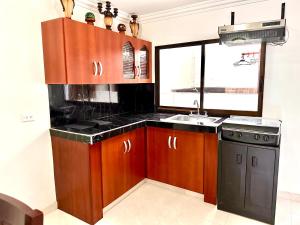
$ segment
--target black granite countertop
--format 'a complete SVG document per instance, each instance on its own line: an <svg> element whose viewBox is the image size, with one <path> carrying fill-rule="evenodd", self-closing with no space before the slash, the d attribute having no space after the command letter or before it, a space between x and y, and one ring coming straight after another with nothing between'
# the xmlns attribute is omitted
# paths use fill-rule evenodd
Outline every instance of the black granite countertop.
<svg viewBox="0 0 300 225"><path fill-rule="evenodd" d="M61 126L55 127L50 128L51 135L60 137L65 138L71 140L82 142L90 144L94 144L98 142L106 139L129 131L138 128L149 126L182 130L201 132L217 133L219 131L220 123L216 123L214 126L195 125L167 122L163 120L165 119L174 115L175 114L157 113L148 113L146 114L122 115L107 117L96 118L96 119L85 121L79 121L75 123Z"/></svg>

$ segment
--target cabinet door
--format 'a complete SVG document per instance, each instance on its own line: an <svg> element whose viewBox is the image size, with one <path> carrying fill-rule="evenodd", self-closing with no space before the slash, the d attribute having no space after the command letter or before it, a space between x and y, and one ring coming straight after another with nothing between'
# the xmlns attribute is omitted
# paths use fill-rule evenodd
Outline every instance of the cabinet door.
<svg viewBox="0 0 300 225"><path fill-rule="evenodd" d="M204 135L200 133L181 131L175 130L173 140L172 146L173 144L172 156L169 164L170 178L170 184L199 193L203 193L203 185L204 163Z"/></svg>
<svg viewBox="0 0 300 225"><path fill-rule="evenodd" d="M97 29L97 60L99 63L99 71L100 79L99 83L104 83L108 84L119 83L120 81L122 66L121 56L122 54L120 44L120 35L117 33L109 30L98 28Z"/></svg>
<svg viewBox="0 0 300 225"><path fill-rule="evenodd" d="M127 189L129 190L145 178L145 159L146 161L145 154L145 129L143 128L139 128L129 133L130 149L127 156L128 161L128 171L129 171L126 177L127 177Z"/></svg>
<svg viewBox="0 0 300 225"><path fill-rule="evenodd" d="M124 135L120 135L106 140L102 142L102 162L103 196L103 206L105 207L120 196L127 191L126 182L126 175L128 172L127 166L126 168L127 162L124 141L128 141L128 137L125 133Z"/></svg>
<svg viewBox="0 0 300 225"><path fill-rule="evenodd" d="M275 151L268 149L253 147L248 147L247 167L246 190L245 208L248 212L252 212L253 214L260 215L266 218L271 218L272 207L273 197L273 191L274 186L275 156Z"/></svg>
<svg viewBox="0 0 300 225"><path fill-rule="evenodd" d="M138 76L137 76L139 84L140 83L151 83L152 81L152 66L151 68L152 62L152 46L151 42L149 42L142 40L136 40L136 60L137 72Z"/></svg>
<svg viewBox="0 0 300 225"><path fill-rule="evenodd" d="M124 82L128 82L128 80L132 80L135 79L136 74L135 55L135 44L133 39L129 37L124 35L121 39L122 47L122 68L123 80Z"/></svg>
<svg viewBox="0 0 300 225"><path fill-rule="evenodd" d="M54 19L56 20L47 21L42 23L42 28L43 50L44 60L45 80L47 84L67 84L66 68L65 61L64 36L64 19Z"/></svg>
<svg viewBox="0 0 300 225"><path fill-rule="evenodd" d="M244 208L245 184L247 153L247 146L223 141L221 144L221 167L220 169L221 173L219 182L221 182L220 187L219 205L231 209L240 209Z"/></svg>
<svg viewBox="0 0 300 225"><path fill-rule="evenodd" d="M66 68L67 74L67 84L90 84L97 83L99 78L97 75L97 63L96 46L96 39L95 30L94 26L85 24L71 20L65 18L64 22L65 40Z"/></svg>
<svg viewBox="0 0 300 225"><path fill-rule="evenodd" d="M169 147L169 141L173 134L173 130L160 128L148 127L147 130L147 177L151 179L166 183L169 183L169 165L171 162L170 160L172 156L171 153L171 141Z"/></svg>
<svg viewBox="0 0 300 225"><path fill-rule="evenodd" d="M97 74L95 78L95 83L100 84L110 83L109 82L109 64L108 60L110 48L110 45L108 41L110 37L109 33L105 30L101 28L95 27L95 32L96 38L95 45L96 55L95 60L97 64Z"/></svg>

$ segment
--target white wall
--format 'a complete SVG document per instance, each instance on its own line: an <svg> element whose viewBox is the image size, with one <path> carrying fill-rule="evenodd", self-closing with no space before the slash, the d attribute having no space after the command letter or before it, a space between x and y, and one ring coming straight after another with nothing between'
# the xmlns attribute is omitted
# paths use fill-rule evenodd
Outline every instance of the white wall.
<svg viewBox="0 0 300 225"><path fill-rule="evenodd" d="M1 29L0 38L0 97L1 101L0 134L1 139L0 146L0 192L14 197L30 205L31 207L43 210L48 209L56 203L53 170L51 144L49 133L50 122L49 118L48 95L47 87L44 81L44 73L42 49L41 26L41 21L56 18L63 16L61 5L59 0L31 0L29 1L1 1L0 8L0 25ZM77 20L84 20L84 16L87 10L75 6L74 18ZM35 121L31 123L22 123L20 119L21 115L29 112L35 116ZM102 20L97 16L98 25L104 26Z"/></svg>
<svg viewBox="0 0 300 225"><path fill-rule="evenodd" d="M300 126L300 108L299 93L300 77L299 73L300 69L300 29L299 22L300 18L299 13L300 4L299 0L286 0L287 6L286 13L288 26L290 37L288 43L282 47L276 47L268 46L267 51L267 55L265 81L264 104L263 117L279 118L283 121L282 132L282 138L279 179L279 190L296 193L300 193L300 165L299 161L300 157L300 152L298 140L299 136L297 130ZM142 37L152 41L154 46L175 43L218 38L217 27L224 24L230 24L230 11L236 11L236 23L250 22L263 20L280 19L281 1L275 0L270 0L265 2L201 13L169 19L163 19L159 22L150 22L142 25Z"/></svg>

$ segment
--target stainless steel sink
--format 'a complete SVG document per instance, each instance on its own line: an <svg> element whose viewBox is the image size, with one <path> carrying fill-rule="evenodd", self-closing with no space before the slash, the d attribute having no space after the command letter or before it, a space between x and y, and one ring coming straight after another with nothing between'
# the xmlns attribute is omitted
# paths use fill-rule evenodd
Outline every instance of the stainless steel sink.
<svg viewBox="0 0 300 225"><path fill-rule="evenodd" d="M164 121L169 122L185 123L188 124L200 125L211 124L218 120L219 118L212 117L208 117L199 115L177 115L164 119Z"/></svg>

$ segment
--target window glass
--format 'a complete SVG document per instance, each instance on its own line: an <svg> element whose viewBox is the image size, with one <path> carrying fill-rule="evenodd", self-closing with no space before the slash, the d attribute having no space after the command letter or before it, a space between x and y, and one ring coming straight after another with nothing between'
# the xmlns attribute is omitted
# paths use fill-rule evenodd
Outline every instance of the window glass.
<svg viewBox="0 0 300 225"><path fill-rule="evenodd" d="M197 106L193 104L194 100L198 100L200 105L200 93L201 67L201 46L191 46L189 47L185 47L164 49L160 49L160 106L175 107L194 108Z"/></svg>
<svg viewBox="0 0 300 225"><path fill-rule="evenodd" d="M204 109L236 110L241 111L258 111L259 78L260 60L260 55L261 45L257 44L240 46L233 46L229 47L225 45L213 44L209 44L205 46L205 68L204 91Z"/></svg>

